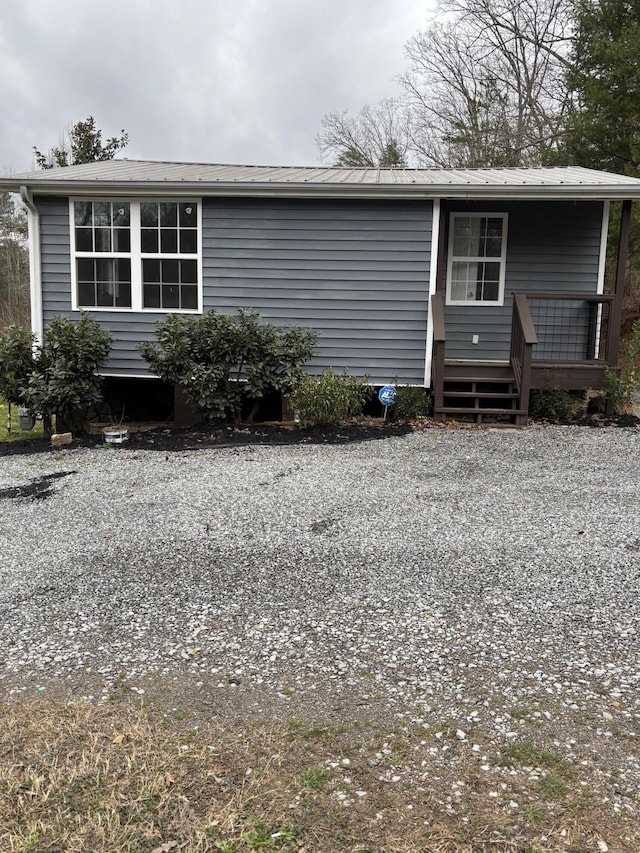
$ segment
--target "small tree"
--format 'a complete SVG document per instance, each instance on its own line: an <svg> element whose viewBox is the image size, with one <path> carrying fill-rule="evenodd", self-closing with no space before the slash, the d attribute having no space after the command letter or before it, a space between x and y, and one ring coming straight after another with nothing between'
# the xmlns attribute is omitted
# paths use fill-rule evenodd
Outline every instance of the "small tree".
<svg viewBox="0 0 640 853"><path fill-rule="evenodd" d="M212 310L200 316L170 315L158 325L156 335L158 343L146 342L139 345L139 350L155 374L164 380L182 386L192 404L208 419L240 418L243 400L260 398L272 390L289 394L303 377L302 366L312 355L317 336L312 330L295 327L277 327L259 321L259 315L254 311L240 310L234 316L218 314ZM251 412L250 419L255 415L257 403Z"/></svg>
<svg viewBox="0 0 640 853"><path fill-rule="evenodd" d="M33 414L42 414L45 436L50 434L53 414L70 429L77 432L87 431L89 412L101 401L101 379L95 371L107 360L112 339L111 334L83 312L78 323L63 317L55 317L48 326L45 345L34 349L34 337L20 327L11 326L0 340L0 392L10 403L25 407Z"/></svg>

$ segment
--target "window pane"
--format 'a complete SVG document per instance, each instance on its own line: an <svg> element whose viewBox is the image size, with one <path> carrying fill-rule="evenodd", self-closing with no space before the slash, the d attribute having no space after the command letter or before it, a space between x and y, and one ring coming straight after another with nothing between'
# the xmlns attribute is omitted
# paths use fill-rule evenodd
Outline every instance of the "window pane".
<svg viewBox="0 0 640 853"><path fill-rule="evenodd" d="M110 202L95 202L93 206L94 208L94 226L111 226L111 217Z"/></svg>
<svg viewBox="0 0 640 853"><path fill-rule="evenodd" d="M486 243L485 256L490 257L500 257L501 255L502 243L500 238L496 238L488 237Z"/></svg>
<svg viewBox="0 0 640 853"><path fill-rule="evenodd" d="M182 297L182 303L181 307L187 309L197 309L198 305L197 294L197 287L193 285L183 285L181 289Z"/></svg>
<svg viewBox="0 0 640 853"><path fill-rule="evenodd" d="M179 205L180 213L180 227L197 227L197 205L194 203L182 203Z"/></svg>
<svg viewBox="0 0 640 853"><path fill-rule="evenodd" d="M483 293L483 300L488 301L497 301L499 297L499 283L492 281L485 281Z"/></svg>
<svg viewBox="0 0 640 853"><path fill-rule="evenodd" d="M193 254L197 253L197 232L194 230L180 231L180 253Z"/></svg>
<svg viewBox="0 0 640 853"><path fill-rule="evenodd" d="M158 210L157 203L153 202L146 202L141 204L141 227L157 227L158 221Z"/></svg>
<svg viewBox="0 0 640 853"><path fill-rule="evenodd" d="M112 282L114 279L114 262L111 259L107 260L95 260L96 270L96 281L101 282Z"/></svg>
<svg viewBox="0 0 640 853"><path fill-rule="evenodd" d="M482 230L481 219L477 217L456 217L454 220L454 255L462 257L466 256L476 257L480 252L480 243L482 238L481 231Z"/></svg>
<svg viewBox="0 0 640 853"><path fill-rule="evenodd" d="M77 259L76 264L77 276L78 282L95 282L95 272L94 261L91 259Z"/></svg>
<svg viewBox="0 0 640 853"><path fill-rule="evenodd" d="M117 307L131 307L132 303L131 298L131 284L120 284L116 286L116 299L115 303Z"/></svg>
<svg viewBox="0 0 640 853"><path fill-rule="evenodd" d="M76 228L75 231L76 251L89 252L93 251L93 231L89 228Z"/></svg>
<svg viewBox="0 0 640 853"><path fill-rule="evenodd" d="M182 283L193 284L197 283L197 264L195 260L182 260L180 263L180 279Z"/></svg>
<svg viewBox="0 0 640 853"><path fill-rule="evenodd" d="M497 262L488 262L483 265L484 267L484 279L487 280L495 281L495 282L499 281L500 273L500 264Z"/></svg>
<svg viewBox="0 0 640 853"><path fill-rule="evenodd" d="M179 292L180 290L179 285L175 285L162 285L162 307L168 309L180 307L179 296Z"/></svg>
<svg viewBox="0 0 640 853"><path fill-rule="evenodd" d="M92 202L74 202L74 217L75 225L82 226L90 226L92 223Z"/></svg>
<svg viewBox="0 0 640 853"><path fill-rule="evenodd" d="M130 204L126 202L121 203L117 202L113 204L113 222L114 226L125 227L123 226L129 227L130 223Z"/></svg>
<svg viewBox="0 0 640 853"><path fill-rule="evenodd" d="M160 223L161 227L177 227L177 211L178 205L175 203L164 202L160 204Z"/></svg>
<svg viewBox="0 0 640 853"><path fill-rule="evenodd" d="M113 284L100 282L97 285L97 306L113 306L114 302L113 288Z"/></svg>
<svg viewBox="0 0 640 853"><path fill-rule="evenodd" d="M474 301L476 298L477 284L480 264L471 262L454 262L452 266L451 299L458 301Z"/></svg>
<svg viewBox="0 0 640 853"><path fill-rule="evenodd" d="M456 218L454 221L453 246L453 252L454 256L459 257L468 255L470 232L470 222L468 218Z"/></svg>
<svg viewBox="0 0 640 853"><path fill-rule="evenodd" d="M177 237L177 231L174 229L161 229L161 253L176 253L178 248Z"/></svg>
<svg viewBox="0 0 640 853"><path fill-rule="evenodd" d="M157 230L146 229L142 229L141 234L141 251L144 253L158 253L158 234Z"/></svg>
<svg viewBox="0 0 640 853"><path fill-rule="evenodd" d="M502 236L503 222L502 218L495 217L487 218L486 230L487 236L491 238L501 238Z"/></svg>
<svg viewBox="0 0 640 853"><path fill-rule="evenodd" d="M116 280L120 282L131 282L131 263L129 259L118 259L116 262Z"/></svg>
<svg viewBox="0 0 640 853"><path fill-rule="evenodd" d="M143 308L160 308L160 285L156 284L144 284L143 291Z"/></svg>
<svg viewBox="0 0 640 853"><path fill-rule="evenodd" d="M79 283L78 288L78 304L83 307L88 306L95 306L96 303L95 298L95 285L92 283Z"/></svg>
<svg viewBox="0 0 640 853"><path fill-rule="evenodd" d="M161 262L162 268L162 281L165 283L179 283L179 261L175 260L165 260Z"/></svg>
<svg viewBox="0 0 640 853"><path fill-rule="evenodd" d="M160 261L154 260L144 259L142 263L142 272L143 282L147 283L160 282Z"/></svg>
<svg viewBox="0 0 640 853"><path fill-rule="evenodd" d="M95 228L95 252L108 252L112 251L111 242L111 230L106 228Z"/></svg>
<svg viewBox="0 0 640 853"><path fill-rule="evenodd" d="M130 233L129 229L116 229L114 232L114 251L119 252L130 252Z"/></svg>

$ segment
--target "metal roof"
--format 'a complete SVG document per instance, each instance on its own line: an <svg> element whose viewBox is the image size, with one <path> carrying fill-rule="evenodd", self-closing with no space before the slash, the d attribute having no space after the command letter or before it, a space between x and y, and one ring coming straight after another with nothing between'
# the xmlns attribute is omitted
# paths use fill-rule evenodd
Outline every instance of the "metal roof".
<svg viewBox="0 0 640 853"><path fill-rule="evenodd" d="M18 191L23 184L36 193L75 194L127 192L136 195L148 194L196 192L202 195L225 195L307 197L369 197L422 198L441 197L484 198L640 198L640 180L616 174L575 167L545 168L432 169L265 166L183 163L118 159L113 160L31 172L0 177L0 189Z"/></svg>

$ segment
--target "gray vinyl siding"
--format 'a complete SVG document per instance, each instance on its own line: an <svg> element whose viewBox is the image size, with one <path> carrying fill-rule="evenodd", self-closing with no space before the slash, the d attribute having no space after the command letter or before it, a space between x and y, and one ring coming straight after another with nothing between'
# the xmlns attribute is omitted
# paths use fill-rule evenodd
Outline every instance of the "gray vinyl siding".
<svg viewBox="0 0 640 853"><path fill-rule="evenodd" d="M505 297L503 306L484 306L480 304L445 306L446 340L446 359L509 360L513 292L596 292L597 288L603 207L602 202L523 202L452 203L447 206L446 217L452 212L469 211L508 213L508 222ZM584 304L570 303L565 308L569 320L586 332L587 315ZM542 340L535 354L536 358L553 357L553 353ZM473 334L479 335L479 344L472 344ZM584 357L577 347L574 357ZM575 332L576 347L581 333ZM440 284L445 289L444 277Z"/></svg>
<svg viewBox="0 0 640 853"><path fill-rule="evenodd" d="M220 313L234 313L239 308L256 309L264 320L277 324L309 326L318 332L317 355L308 367L316 373L327 367L370 378L371 383L384 383L397 378L402 383L422 384L424 380L432 210L432 202L392 202L310 201L290 202L204 199L203 204L203 297L205 310L213 308ZM68 199L37 198L40 215L44 327L57 314L78 317L71 309L71 273ZM156 323L164 316L158 313L91 311L91 315L112 332L115 341L103 373L147 375L147 365L136 350L138 342L154 339Z"/></svg>
<svg viewBox="0 0 640 853"><path fill-rule="evenodd" d="M403 383L424 384L432 210L431 202L409 203L331 201L272 201L208 200L203 209L204 305L224 314L242 308L257 310L264 319L275 324L293 324L313 328L318 334L317 354L307 368L315 374L328 367L361 376L368 374L372 383L381 384L397 379Z"/></svg>

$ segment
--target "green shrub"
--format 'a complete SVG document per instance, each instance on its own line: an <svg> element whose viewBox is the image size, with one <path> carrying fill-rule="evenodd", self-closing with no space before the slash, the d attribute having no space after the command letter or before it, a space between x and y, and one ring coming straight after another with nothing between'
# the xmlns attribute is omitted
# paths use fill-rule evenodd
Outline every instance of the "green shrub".
<svg viewBox="0 0 640 853"><path fill-rule="evenodd" d="M401 386L397 388L395 408L396 415L401 418L412 419L428 416L431 412L431 399L426 390L421 387Z"/></svg>
<svg viewBox="0 0 640 853"><path fill-rule="evenodd" d="M42 347L34 347L34 337L19 327L11 326L0 340L0 394L13 404L27 408L33 414L41 414L46 435L51 432L51 421L53 414L72 431L81 432L87 430L89 413L101 400L101 377L95 373L108 357L113 336L83 311L78 322L59 316L54 318L47 327L45 341Z"/></svg>
<svg viewBox="0 0 640 853"><path fill-rule="evenodd" d="M24 390L35 365L33 351L34 337L21 326L11 325L0 338L0 396L9 403L16 406L25 406Z"/></svg>
<svg viewBox="0 0 640 853"><path fill-rule="evenodd" d="M568 391L557 386L546 385L542 388L532 390L530 395L529 412L534 418L565 421L575 418L581 407L580 402Z"/></svg>
<svg viewBox="0 0 640 853"><path fill-rule="evenodd" d="M367 377L360 379L347 375L345 371L340 375L327 368L320 377L305 376L291 397L292 405L302 427L313 427L319 425L340 425L351 417L361 414L364 405L374 392L367 384Z"/></svg>
<svg viewBox="0 0 640 853"><path fill-rule="evenodd" d="M182 386L191 403L208 419L240 417L243 401L247 399L257 400L273 389L289 395L303 377L302 365L312 356L317 336L312 330L295 327L278 327L261 322L257 312L241 310L234 316L218 314L213 310L197 316L171 314L157 326L156 335L158 343L144 342L138 348L154 373L163 380Z"/></svg>
<svg viewBox="0 0 640 853"><path fill-rule="evenodd" d="M634 404L636 395L640 389L640 319L634 323L630 337L621 343L621 355L620 362L621 366L619 371L609 366L604 368L605 378L604 394L611 402L616 412L621 413L632 408Z"/></svg>

